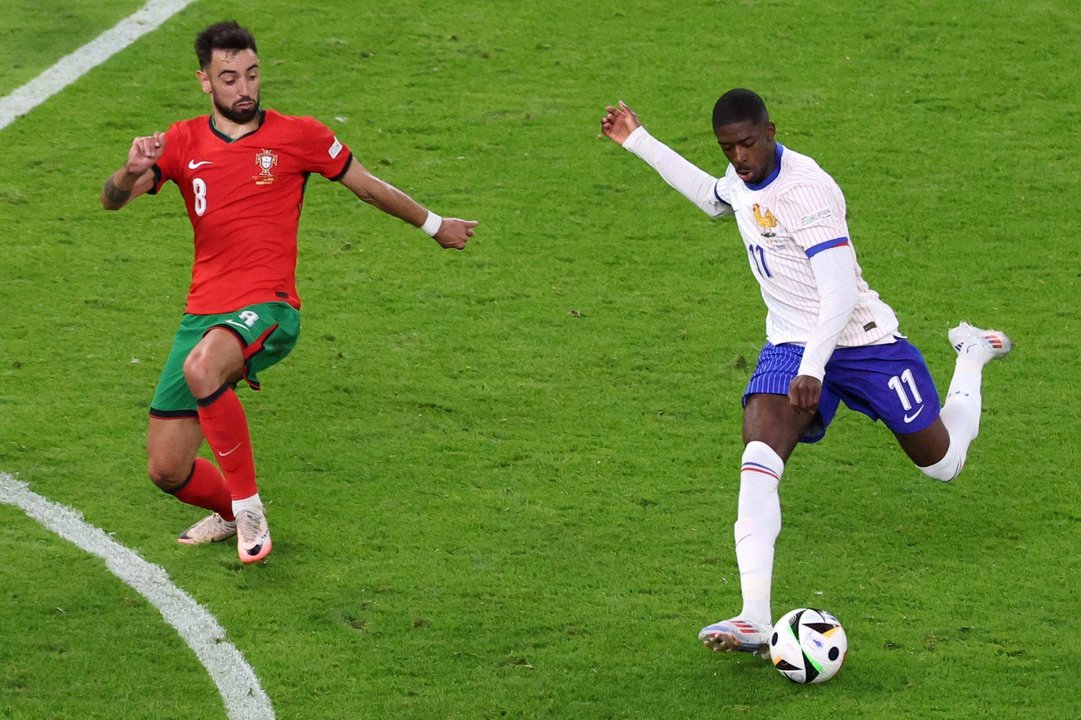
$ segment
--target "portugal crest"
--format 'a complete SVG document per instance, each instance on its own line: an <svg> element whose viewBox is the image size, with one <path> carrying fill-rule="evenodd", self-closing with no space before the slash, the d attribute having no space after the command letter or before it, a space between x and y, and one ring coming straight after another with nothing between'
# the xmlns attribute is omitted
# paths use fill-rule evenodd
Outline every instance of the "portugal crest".
<svg viewBox="0 0 1081 720"><path fill-rule="evenodd" d="M278 155L269 150L264 148L261 152L256 154L256 163L260 170L259 175L253 177L257 185L267 185L273 183L275 179L271 172L271 168L277 165L278 161Z"/></svg>

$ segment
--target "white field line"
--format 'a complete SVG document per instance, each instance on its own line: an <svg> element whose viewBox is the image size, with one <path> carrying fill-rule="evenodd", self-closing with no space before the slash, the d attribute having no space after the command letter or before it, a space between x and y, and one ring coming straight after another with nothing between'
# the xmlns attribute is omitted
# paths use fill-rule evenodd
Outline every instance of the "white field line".
<svg viewBox="0 0 1081 720"><path fill-rule="evenodd" d="M225 639L225 631L213 616L173 583L163 569L144 560L132 551L115 542L99 529L85 522L78 512L33 493L27 485L4 473L0 473L0 503L17 506L42 525L85 551L102 559L111 572L147 599L193 650L218 688L230 720L274 720L274 711L254 672L237 649ZM0 100L0 130L31 110L142 36L154 30L194 0L148 0L144 7L78 50L64 57L36 78Z"/></svg>
<svg viewBox="0 0 1081 720"><path fill-rule="evenodd" d="M161 567L147 562L134 552L113 540L102 530L89 524L73 509L51 501L31 491L26 484L0 471L0 503L16 506L46 528L85 551L102 559L112 573L143 596L160 611L166 622L173 626L206 668L222 697L230 720L273 720L274 711L254 672L237 648L225 639L225 631L211 614L175 585Z"/></svg>
<svg viewBox="0 0 1081 720"><path fill-rule="evenodd" d="M65 88L85 74L134 42L141 36L154 30L195 0L149 0L143 7L89 43L61 59L34 79L0 99L0 130Z"/></svg>

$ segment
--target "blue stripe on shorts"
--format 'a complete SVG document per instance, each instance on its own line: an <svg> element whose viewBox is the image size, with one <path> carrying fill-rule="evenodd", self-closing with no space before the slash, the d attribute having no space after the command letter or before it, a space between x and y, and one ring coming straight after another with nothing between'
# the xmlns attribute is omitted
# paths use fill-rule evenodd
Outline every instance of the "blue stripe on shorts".
<svg viewBox="0 0 1081 720"><path fill-rule="evenodd" d="M764 394L787 395L791 381L797 376L804 349L801 345L785 343L778 345L767 343L761 351L754 371L745 390L742 400L744 408L751 394ZM818 410L814 419L802 438L801 442L813 443L822 439L838 407L839 399L824 383Z"/></svg>
<svg viewBox="0 0 1081 720"><path fill-rule="evenodd" d="M926 429L939 416L941 408L937 389L924 360L918 349L902 337L895 342L890 344L835 349L826 367L818 414L803 438L802 442L816 442L823 437L836 412L839 402L843 400L846 406L875 420L881 420L896 434L907 434ZM773 345L768 342L761 352L756 366L743 396L744 407L751 394L770 394L787 395L789 384L797 375L804 348L794 344Z"/></svg>

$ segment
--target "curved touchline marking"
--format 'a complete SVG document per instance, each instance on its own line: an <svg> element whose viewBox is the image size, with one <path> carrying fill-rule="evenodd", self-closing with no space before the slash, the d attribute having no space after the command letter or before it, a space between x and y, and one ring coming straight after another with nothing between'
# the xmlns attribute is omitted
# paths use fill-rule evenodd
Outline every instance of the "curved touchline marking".
<svg viewBox="0 0 1081 720"><path fill-rule="evenodd" d="M206 668L220 693L230 720L274 720L274 711L254 672L238 649L225 639L225 631L213 616L190 596L172 583L164 569L148 562L131 550L114 541L102 530L87 523L77 511L36 494L24 483L0 471L0 503L16 506L46 528L85 551L102 559L112 573L143 596L160 611L166 622L173 626Z"/></svg>
<svg viewBox="0 0 1081 720"><path fill-rule="evenodd" d="M134 42L140 37L154 30L195 0L149 0L143 7L85 45L60 59L56 63L29 82L0 99L0 130L62 90L82 76Z"/></svg>
<svg viewBox="0 0 1081 720"><path fill-rule="evenodd" d="M225 631L211 614L171 582L165 571L109 538L103 531L85 522L79 513L32 492L25 484L0 471L0 503L16 506L48 529L87 552L101 558L111 572L146 598L178 632L203 664L221 694L230 720L274 720L274 711L254 672L237 649L225 639ZM62 58L34 79L0 99L0 131L144 35L156 29L195 0L148 0L142 8L76 51Z"/></svg>

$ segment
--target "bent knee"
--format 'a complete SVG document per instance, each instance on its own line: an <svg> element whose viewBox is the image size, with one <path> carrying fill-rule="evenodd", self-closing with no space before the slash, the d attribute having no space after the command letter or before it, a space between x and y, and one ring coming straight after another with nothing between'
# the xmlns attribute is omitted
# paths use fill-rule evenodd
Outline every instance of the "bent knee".
<svg viewBox="0 0 1081 720"><path fill-rule="evenodd" d="M222 383L217 373L213 372L203 358L198 357L193 352L185 361L182 368L184 378L194 396L198 398L203 397L217 389Z"/></svg>
<svg viewBox="0 0 1081 720"><path fill-rule="evenodd" d="M964 466L965 460L965 455L956 451L952 443L944 457L936 463L927 467L918 467L923 473L930 477L943 482L949 482L955 479L960 473Z"/></svg>
<svg viewBox="0 0 1081 720"><path fill-rule="evenodd" d="M185 484L190 476L191 468L183 468L155 463L151 461L148 465L148 476L152 483L165 493L173 494Z"/></svg>

